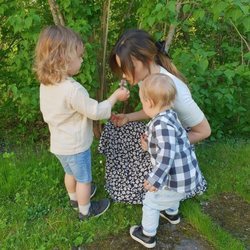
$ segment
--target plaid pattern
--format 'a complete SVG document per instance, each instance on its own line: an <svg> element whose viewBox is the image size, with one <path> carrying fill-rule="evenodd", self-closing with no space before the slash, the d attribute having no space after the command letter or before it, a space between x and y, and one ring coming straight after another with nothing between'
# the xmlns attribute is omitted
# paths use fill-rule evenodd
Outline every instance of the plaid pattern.
<svg viewBox="0 0 250 250"><path fill-rule="evenodd" d="M151 161L154 167L152 171L145 178L154 186L159 189L166 187L174 190L180 193L185 193L187 194L192 192L199 188L202 183L203 178L197 162L196 156L187 137L187 133L180 123L175 112L171 110L167 110L160 113L151 120L148 124L146 133L148 136L148 151L151 157Z"/></svg>

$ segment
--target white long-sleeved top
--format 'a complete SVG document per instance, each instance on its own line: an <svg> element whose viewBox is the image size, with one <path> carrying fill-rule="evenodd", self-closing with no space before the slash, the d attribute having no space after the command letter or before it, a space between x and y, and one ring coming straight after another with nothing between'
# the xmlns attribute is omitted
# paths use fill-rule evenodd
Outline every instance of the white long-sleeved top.
<svg viewBox="0 0 250 250"><path fill-rule="evenodd" d="M87 90L79 83L72 78L67 78L66 80L54 85L48 85L40 84L40 108L45 122L48 124L50 133L50 151L55 154L62 155L70 155L79 153L85 151L90 147L93 140L93 120L108 119L111 114L112 104L107 100L99 103L95 100L89 97Z"/></svg>

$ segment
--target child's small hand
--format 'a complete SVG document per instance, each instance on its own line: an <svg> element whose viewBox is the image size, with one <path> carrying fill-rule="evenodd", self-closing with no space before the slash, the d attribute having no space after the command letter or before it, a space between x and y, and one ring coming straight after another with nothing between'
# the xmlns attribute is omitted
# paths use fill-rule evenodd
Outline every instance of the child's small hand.
<svg viewBox="0 0 250 250"><path fill-rule="evenodd" d="M146 180L144 180L144 185L143 185L146 190L150 192L156 192L158 189L151 184L149 184L151 183Z"/></svg>
<svg viewBox="0 0 250 250"><path fill-rule="evenodd" d="M130 94L129 90L124 87L121 87L117 89L114 93L119 101L125 101L129 98Z"/></svg>
<svg viewBox="0 0 250 250"><path fill-rule="evenodd" d="M147 135L146 134L142 134L141 137L141 146L144 151L147 151L148 149L148 144Z"/></svg>

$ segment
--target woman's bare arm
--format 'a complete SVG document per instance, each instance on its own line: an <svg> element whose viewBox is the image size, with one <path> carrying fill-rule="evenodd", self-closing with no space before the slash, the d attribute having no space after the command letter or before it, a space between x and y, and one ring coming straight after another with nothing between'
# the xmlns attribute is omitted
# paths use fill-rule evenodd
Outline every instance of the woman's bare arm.
<svg viewBox="0 0 250 250"><path fill-rule="evenodd" d="M204 118L201 123L191 128L191 129L188 134L189 139L192 145L193 144L194 144L205 139L205 138L209 137L211 133L211 129L209 124L206 118Z"/></svg>
<svg viewBox="0 0 250 250"><path fill-rule="evenodd" d="M134 121L138 121L148 119L150 118L147 116L143 110L139 110L141 111L125 114L112 114L111 119L112 122L117 126L122 126L129 122Z"/></svg>

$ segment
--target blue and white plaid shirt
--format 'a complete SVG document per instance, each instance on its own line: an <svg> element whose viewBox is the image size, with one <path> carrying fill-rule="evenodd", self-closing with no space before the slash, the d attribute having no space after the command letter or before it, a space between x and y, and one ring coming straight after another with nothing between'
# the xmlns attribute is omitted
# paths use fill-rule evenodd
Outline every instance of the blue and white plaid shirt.
<svg viewBox="0 0 250 250"><path fill-rule="evenodd" d="M146 133L148 137L148 151L150 154L153 167L152 171L145 178L154 186L159 189L166 187L181 193L190 193L198 189L202 183L203 178L194 152L189 141L187 133L180 123L175 112L172 110L167 110L160 113L153 118L147 125L147 129Z"/></svg>

